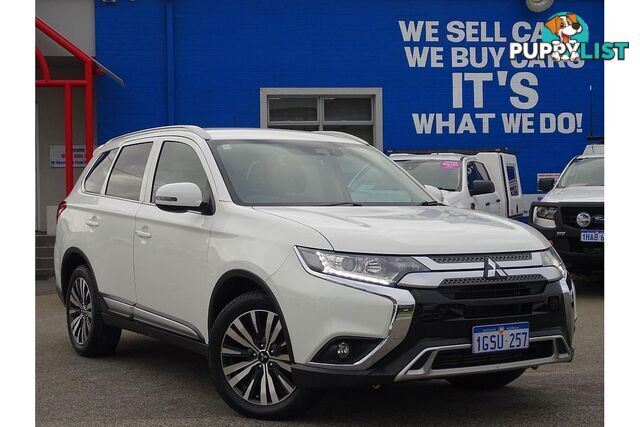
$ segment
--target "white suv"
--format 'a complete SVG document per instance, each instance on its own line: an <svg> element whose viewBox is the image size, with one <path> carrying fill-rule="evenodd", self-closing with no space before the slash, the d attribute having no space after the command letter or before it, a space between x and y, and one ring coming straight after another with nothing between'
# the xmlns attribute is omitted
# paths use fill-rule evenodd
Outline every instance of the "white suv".
<svg viewBox="0 0 640 427"><path fill-rule="evenodd" d="M379 151L350 137L332 134L256 129L201 129L190 125L145 130L114 139L101 146L58 212L55 266L58 291L66 306L69 335L74 349L84 357L114 353L123 328L163 339L207 356L217 390L229 405L243 414L260 418L286 418L310 406L320 388L371 385L417 379L445 378L454 384L495 389L516 379L529 367L572 360L575 315L573 286L561 261L546 239L528 226L495 216L442 206L431 200L423 187Z"/></svg>

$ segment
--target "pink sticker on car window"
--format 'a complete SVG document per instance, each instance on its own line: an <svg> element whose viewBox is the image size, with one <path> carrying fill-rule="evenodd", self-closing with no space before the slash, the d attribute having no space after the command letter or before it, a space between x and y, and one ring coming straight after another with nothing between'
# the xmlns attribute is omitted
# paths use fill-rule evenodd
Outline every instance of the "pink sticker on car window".
<svg viewBox="0 0 640 427"><path fill-rule="evenodd" d="M460 168L460 161L448 160L447 161L443 161L440 163L440 167L443 169L456 169Z"/></svg>

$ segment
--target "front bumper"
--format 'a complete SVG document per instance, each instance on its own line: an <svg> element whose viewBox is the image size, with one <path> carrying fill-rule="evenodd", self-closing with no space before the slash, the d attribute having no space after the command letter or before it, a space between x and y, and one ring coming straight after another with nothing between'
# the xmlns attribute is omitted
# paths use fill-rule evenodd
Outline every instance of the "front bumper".
<svg viewBox="0 0 640 427"><path fill-rule="evenodd" d="M293 366L292 373L296 385L302 388L325 388L359 386L412 380L440 378L477 373L485 373L533 367L553 363L570 362L573 357L572 341L575 328L575 293L569 282L562 280L546 284L543 291L533 295L496 298L454 300L437 289L411 289L416 305L410 328L402 342L377 362L366 369L346 370L341 368L298 363ZM528 320L530 327L530 349L474 355L471 351L471 330L472 326L519 322Z"/></svg>

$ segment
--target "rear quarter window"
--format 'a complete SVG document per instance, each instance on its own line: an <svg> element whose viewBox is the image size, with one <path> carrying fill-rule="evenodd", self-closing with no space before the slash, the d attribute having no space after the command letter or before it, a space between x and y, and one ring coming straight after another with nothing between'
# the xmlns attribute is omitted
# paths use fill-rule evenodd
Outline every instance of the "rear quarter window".
<svg viewBox="0 0 640 427"><path fill-rule="evenodd" d="M92 193L100 193L101 191L106 177L115 157L117 150L111 150L101 154L95 163L95 164L85 179L84 186L85 191Z"/></svg>

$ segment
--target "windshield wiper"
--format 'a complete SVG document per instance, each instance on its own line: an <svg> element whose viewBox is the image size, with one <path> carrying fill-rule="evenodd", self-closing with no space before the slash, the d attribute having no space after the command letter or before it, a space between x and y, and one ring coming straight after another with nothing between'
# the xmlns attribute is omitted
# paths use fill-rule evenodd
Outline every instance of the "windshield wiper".
<svg viewBox="0 0 640 427"><path fill-rule="evenodd" d="M351 202L340 202L342 203L338 203L322 205L320 206L363 206L362 204Z"/></svg>
<svg viewBox="0 0 640 427"><path fill-rule="evenodd" d="M439 202L435 201L425 201L420 203L416 206L445 206L445 205Z"/></svg>

